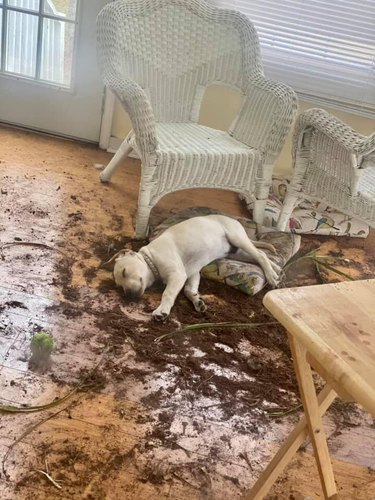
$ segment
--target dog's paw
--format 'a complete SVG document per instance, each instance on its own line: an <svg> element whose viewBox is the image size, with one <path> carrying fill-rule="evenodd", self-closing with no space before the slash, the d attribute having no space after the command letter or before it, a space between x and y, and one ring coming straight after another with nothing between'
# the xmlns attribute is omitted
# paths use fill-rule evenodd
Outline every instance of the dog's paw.
<svg viewBox="0 0 375 500"><path fill-rule="evenodd" d="M271 264L272 267L275 272L279 275L282 273L282 268L276 263L270 260Z"/></svg>
<svg viewBox="0 0 375 500"><path fill-rule="evenodd" d="M197 312L205 312L207 310L207 306L203 299L200 299L194 303L194 307Z"/></svg>
<svg viewBox="0 0 375 500"><path fill-rule="evenodd" d="M152 316L154 320L161 322L165 321L168 317L169 315L167 312L156 309L157 310L153 311Z"/></svg>
<svg viewBox="0 0 375 500"><path fill-rule="evenodd" d="M271 265L270 268L264 269L265 276L269 285L273 288L277 288L280 283L281 280L282 270L277 264L271 261L270 262Z"/></svg>
<svg viewBox="0 0 375 500"><path fill-rule="evenodd" d="M280 282L280 278L279 274L274 271L271 273L267 273L266 277L269 284L272 288L277 288Z"/></svg>

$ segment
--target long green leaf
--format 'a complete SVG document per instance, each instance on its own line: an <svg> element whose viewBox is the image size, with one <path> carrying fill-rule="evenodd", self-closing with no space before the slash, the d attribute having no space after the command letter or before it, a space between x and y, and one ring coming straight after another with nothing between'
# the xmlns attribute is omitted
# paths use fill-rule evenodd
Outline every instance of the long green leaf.
<svg viewBox="0 0 375 500"><path fill-rule="evenodd" d="M318 249L313 249L302 256L289 262L283 269L284 271L294 264L303 260L310 259L318 266L321 265L326 268L335 273L349 280L354 281L352 277L345 273L337 269L331 265L323 261L328 260L340 260L333 256L317 255Z"/></svg>
<svg viewBox="0 0 375 500"><path fill-rule="evenodd" d="M354 281L354 279L349 275L337 269L329 264L325 262L320 260L320 256L319 258L312 258L313 261L319 265L320 265L337 274L351 281Z"/></svg>
<svg viewBox="0 0 375 500"><path fill-rule="evenodd" d="M268 412L268 415L269 417L278 418L294 413L303 408L303 406L304 405L300 404L297 406L284 411L272 411Z"/></svg>
<svg viewBox="0 0 375 500"><path fill-rule="evenodd" d="M52 408L64 402L70 398L75 393L80 389L84 387L81 385L76 387L71 391L63 397L55 400L51 402L44 405L35 406L23 407L8 405L0 405L0 413L30 413L42 411Z"/></svg>
<svg viewBox="0 0 375 500"><path fill-rule="evenodd" d="M187 325L175 331L155 338L153 342L158 343L177 334L179 334L190 331L207 329L212 328L218 329L219 328L246 328L250 329L255 328L262 326L267 326L280 324L276 321L264 323L251 323L247 322L243 323L221 322L217 323L203 323Z"/></svg>

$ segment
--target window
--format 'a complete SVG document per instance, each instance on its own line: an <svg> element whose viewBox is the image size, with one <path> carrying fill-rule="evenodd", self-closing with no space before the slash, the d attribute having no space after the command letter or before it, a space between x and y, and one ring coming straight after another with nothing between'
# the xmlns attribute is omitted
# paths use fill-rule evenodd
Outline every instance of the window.
<svg viewBox="0 0 375 500"><path fill-rule="evenodd" d="M1 49L0 72L8 76L37 81L65 88L71 88L75 32L76 26L77 0L0 0L0 44Z"/></svg>
<svg viewBox="0 0 375 500"><path fill-rule="evenodd" d="M375 117L375 0L213 0L218 6L242 11L254 24L259 35L265 72L268 77L285 82L297 91L302 98L319 103L326 104L371 117Z"/></svg>

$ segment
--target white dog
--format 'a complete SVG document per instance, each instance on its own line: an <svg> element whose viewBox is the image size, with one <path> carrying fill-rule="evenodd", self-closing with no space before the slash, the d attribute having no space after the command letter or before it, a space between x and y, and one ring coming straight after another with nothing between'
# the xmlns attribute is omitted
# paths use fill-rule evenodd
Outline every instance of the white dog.
<svg viewBox="0 0 375 500"><path fill-rule="evenodd" d="M178 295L183 287L185 295L193 304L196 310L202 312L206 310L206 306L199 294L198 289L200 281L200 270L212 261L228 256L233 257L239 249L246 253L246 260L259 264L262 268L269 283L273 288L277 285L281 271L279 267L268 258L264 252L260 251L255 247L274 249L270 244L262 242L254 242L250 241L242 225L237 221L229 217L218 215L209 215L189 219L171 227L137 252L123 250L117 253L107 264L115 261L114 270L114 278L116 285L121 286L128 297L139 298L158 278L166 284L159 307L153 311L154 319L161 321L168 317Z"/></svg>

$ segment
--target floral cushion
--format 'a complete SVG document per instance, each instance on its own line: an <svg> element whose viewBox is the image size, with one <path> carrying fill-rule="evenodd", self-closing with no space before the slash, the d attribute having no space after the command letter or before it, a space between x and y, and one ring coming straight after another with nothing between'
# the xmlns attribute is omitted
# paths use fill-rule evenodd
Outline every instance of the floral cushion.
<svg viewBox="0 0 375 500"><path fill-rule="evenodd" d="M227 285L236 288L249 295L254 295L264 288L267 283L263 272L260 266L245 261L246 257L241 257L244 260L220 259L209 264L202 269L202 275L207 278ZM286 264L291 257L297 252L300 246L300 236L291 233L273 232L272 231L261 235L258 239L265 242L270 243L275 247L277 254L264 250L270 259L282 267ZM151 231L150 236L151 240L157 237L169 227L189 218L199 216L213 214L219 214L222 212L204 207L197 207L183 210L165 220ZM244 227L246 232L250 239L255 239L256 231L256 226L254 222L248 219L242 218L236 218Z"/></svg>
<svg viewBox="0 0 375 500"><path fill-rule="evenodd" d="M325 203L306 200L302 200L294 210L289 221L289 230L294 233L303 234L313 234L360 237L365 238L369 235L369 227L366 223L331 208ZM272 188L266 208L266 213L264 221L264 226L274 228L276 227L279 216L286 193L289 179L281 177L273 177ZM253 200L244 195L240 195L240 199L244 200L250 210L253 206Z"/></svg>

